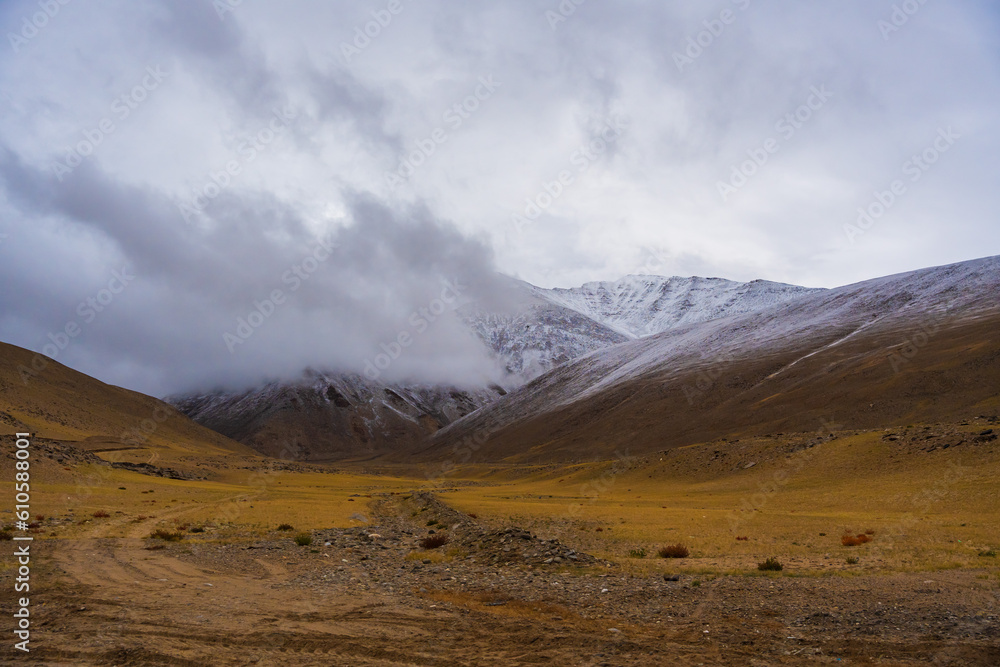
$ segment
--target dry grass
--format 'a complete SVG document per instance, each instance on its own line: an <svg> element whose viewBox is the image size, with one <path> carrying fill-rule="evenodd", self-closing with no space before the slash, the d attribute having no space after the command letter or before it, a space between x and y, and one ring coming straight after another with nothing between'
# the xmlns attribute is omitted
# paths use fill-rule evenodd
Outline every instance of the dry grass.
<svg viewBox="0 0 1000 667"><path fill-rule="evenodd" d="M690 554L689 548L681 544L675 544L662 547L658 550L657 555L661 558L687 558Z"/></svg>
<svg viewBox="0 0 1000 667"><path fill-rule="evenodd" d="M783 565L775 557L769 557L764 561L757 564L757 569L761 571L783 571Z"/></svg>
<svg viewBox="0 0 1000 667"><path fill-rule="evenodd" d="M163 529L157 529L150 534L148 538L155 539L160 539L166 541L179 541L183 538L183 534L179 532L173 532Z"/></svg>

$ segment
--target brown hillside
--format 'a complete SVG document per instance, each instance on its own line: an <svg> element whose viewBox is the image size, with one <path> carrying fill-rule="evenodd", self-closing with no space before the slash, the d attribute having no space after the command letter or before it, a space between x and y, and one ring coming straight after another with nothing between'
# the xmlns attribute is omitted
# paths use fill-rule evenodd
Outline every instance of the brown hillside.
<svg viewBox="0 0 1000 667"><path fill-rule="evenodd" d="M12 435L17 432L31 432L35 437L67 443L114 460L141 462L169 461L177 462L187 457L238 455L255 455L251 449L197 424L164 402L142 394L106 384L45 357L36 358L36 353L0 342L0 435ZM29 369L41 367L40 359L45 361L44 367L35 374L24 373Z"/></svg>

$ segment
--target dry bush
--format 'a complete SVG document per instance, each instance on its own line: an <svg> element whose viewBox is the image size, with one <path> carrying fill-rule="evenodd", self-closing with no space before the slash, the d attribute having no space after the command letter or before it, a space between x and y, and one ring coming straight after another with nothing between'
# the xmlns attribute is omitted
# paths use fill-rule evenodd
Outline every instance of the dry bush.
<svg viewBox="0 0 1000 667"><path fill-rule="evenodd" d="M685 558L689 556L689 549L685 546L681 544L677 544L675 545L670 545L660 548L658 552L659 557L664 558Z"/></svg>
<svg viewBox="0 0 1000 667"><path fill-rule="evenodd" d="M849 533L845 533L841 538L842 545L850 547L853 546L857 546L872 541L872 539L869 535L862 533L856 535L852 535Z"/></svg>
<svg viewBox="0 0 1000 667"><path fill-rule="evenodd" d="M166 541L178 541L183 538L183 534L179 532L173 532L163 529L158 529L149 535L150 538L155 539L160 539Z"/></svg>
<svg viewBox="0 0 1000 667"><path fill-rule="evenodd" d="M768 557L765 561L758 563L757 568L761 571L779 571L783 570L783 566L775 557Z"/></svg>
<svg viewBox="0 0 1000 667"><path fill-rule="evenodd" d="M294 528L291 524L283 523L277 527L278 532L279 531L289 531L294 530Z"/></svg>
<svg viewBox="0 0 1000 667"><path fill-rule="evenodd" d="M295 543L300 546L307 546L311 544L313 540L311 533L301 533L296 535L294 539Z"/></svg>
<svg viewBox="0 0 1000 667"><path fill-rule="evenodd" d="M737 536L735 539L738 541L748 541L749 537L747 536Z"/></svg>
<svg viewBox="0 0 1000 667"><path fill-rule="evenodd" d="M435 534L422 539L420 542L420 546L425 550L435 549L445 545L449 542L448 536L444 534Z"/></svg>
<svg viewBox="0 0 1000 667"><path fill-rule="evenodd" d="M109 513L103 510L99 510L99 511L94 512L92 516L95 518L107 518L111 516Z"/></svg>

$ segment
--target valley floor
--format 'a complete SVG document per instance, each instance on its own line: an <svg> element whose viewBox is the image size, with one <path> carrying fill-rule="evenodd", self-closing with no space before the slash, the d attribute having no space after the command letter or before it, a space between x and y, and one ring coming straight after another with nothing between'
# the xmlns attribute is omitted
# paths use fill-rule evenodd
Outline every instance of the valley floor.
<svg viewBox="0 0 1000 667"><path fill-rule="evenodd" d="M232 536L223 542L190 538L150 551L149 521L127 524L126 537L102 537L117 525L112 520L68 539L39 542L47 562L37 578L46 582L35 596L38 608L32 658L50 665L647 665L919 664L1000 665L1000 605L996 580L986 586L980 571L966 570L852 576L682 575L670 582L661 574L639 574L607 561L544 563L570 548L511 529L490 530L470 521L450 529L466 555L421 551L416 543L426 516L453 520L446 507L426 497L378 500L371 527L316 531L313 544L298 547L289 536ZM430 508L411 520L413 501Z"/></svg>
<svg viewBox="0 0 1000 667"><path fill-rule="evenodd" d="M125 470L39 463L36 479L44 479L33 546L31 655L22 656L3 646L0 663L59 665L567 665L1000 665L1000 573L996 443L982 423L836 435L818 442L788 437L727 443L723 457L718 442L660 455L593 464L469 468L433 485L391 470L330 470L286 464L254 470L203 469L209 479L165 479ZM657 547L679 543L691 548L688 559L656 558ZM846 531L873 537L867 545L842 546L840 536ZM781 572L761 572L755 565L771 555L784 563ZM15 568L4 560L0 588L12 590ZM446 544L428 549L422 540L444 536ZM5 594L0 611L8 619L14 608ZM812 452L804 464L794 458Z"/></svg>

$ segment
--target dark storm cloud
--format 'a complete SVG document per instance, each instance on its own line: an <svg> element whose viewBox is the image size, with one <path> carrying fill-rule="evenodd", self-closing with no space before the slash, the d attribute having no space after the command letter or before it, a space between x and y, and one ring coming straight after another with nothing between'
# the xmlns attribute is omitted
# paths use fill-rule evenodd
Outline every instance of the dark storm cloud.
<svg viewBox="0 0 1000 667"><path fill-rule="evenodd" d="M86 326L58 359L106 380L157 393L296 374L307 365L361 369L390 341L413 330L411 316L440 297L444 281L457 281L464 299L503 299L492 273L497 269L540 284L568 286L645 270L653 253L658 271L831 286L901 270L994 254L1000 244L993 159L1000 147L995 115L998 100L997 11L987 2L913 3L899 16L900 2L782 3L742 0L706 2L403 2L389 15L384 2L231 2L223 12L211 0L70 2L27 38L19 36L38 5L26 0L0 4L0 24L9 48L0 55L0 249L0 339L39 351L70 320ZM491 370L481 348L448 313L433 323L386 373L431 379L479 379ZM906 190L861 236L844 232L897 179ZM223 342L277 289L287 298L241 343ZM959 137L913 180L906 169L942 131ZM511 220L546 195L564 172L573 177L528 225L514 229ZM107 297L121 273L134 276L99 313L87 300ZM622 132L604 141L604 127L624 119ZM404 161L411 167L402 183L389 183ZM150 69L163 73L154 87L142 87ZM476 95L484 78L497 83L490 95Z"/></svg>
<svg viewBox="0 0 1000 667"><path fill-rule="evenodd" d="M57 280L47 284L44 299L55 307L32 313L41 295L32 286L48 280L47 269L28 256L0 267L7 290L3 311L6 334L44 344L70 320L84 323L84 335L65 352L67 362L87 358L105 368L132 365L131 384L170 390L259 381L268 377L292 377L307 366L358 370L379 351L378 342L393 341L410 325L408 316L436 300L449 284L457 287L447 294L468 301L498 289L489 249L464 237L421 206L394 210L364 194L345 193L347 216L327 234L313 237L292 207L267 195L222 201L215 207L225 215L208 218L208 228L197 233L179 223L175 205L161 195L111 181L92 167L81 167L62 184L44 172L29 168L8 151L0 152L0 172L14 203L43 217L84 230L112 246L119 262L110 264L86 287ZM488 366L483 349L450 316L451 308L393 369L393 376L483 381ZM83 302L117 273L127 277L127 288L87 323L87 308L69 308ZM266 319L245 336L239 328L256 310ZM276 289L284 294L277 305L270 301Z"/></svg>

